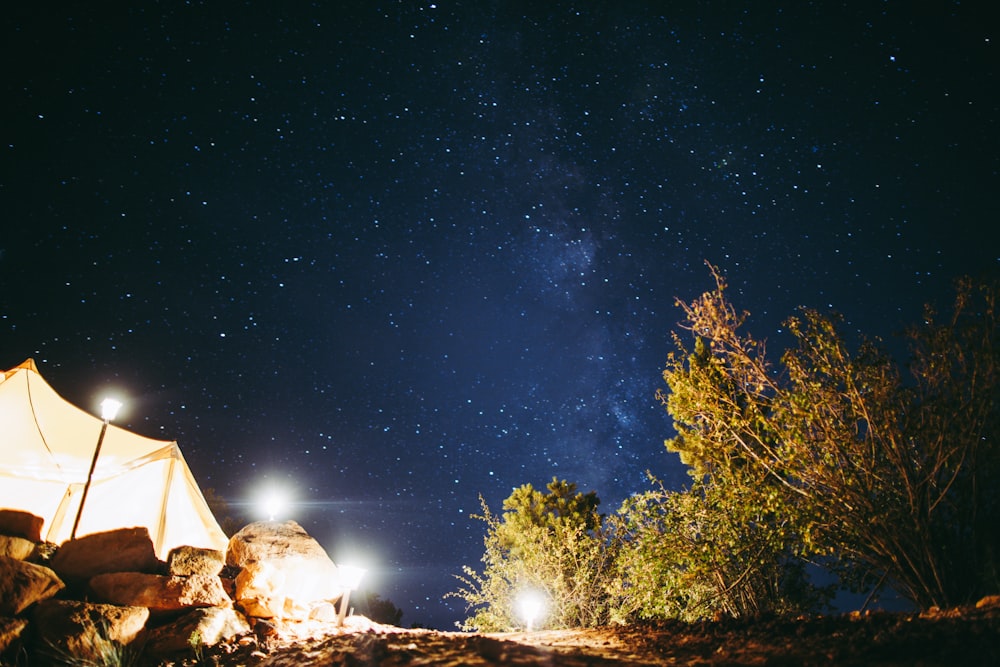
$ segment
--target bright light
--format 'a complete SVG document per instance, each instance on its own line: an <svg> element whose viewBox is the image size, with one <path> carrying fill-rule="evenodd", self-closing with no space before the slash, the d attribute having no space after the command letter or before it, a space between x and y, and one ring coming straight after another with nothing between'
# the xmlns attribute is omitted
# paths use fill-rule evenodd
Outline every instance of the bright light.
<svg viewBox="0 0 1000 667"><path fill-rule="evenodd" d="M517 601L517 605L520 615L525 622L527 631L532 631L536 620L542 616L545 610L546 602L544 595L536 590L526 590L520 594Z"/></svg>
<svg viewBox="0 0 1000 667"><path fill-rule="evenodd" d="M356 590L360 585L361 580L366 572L365 568L349 565L338 566L339 584L343 590L342 598L340 602L340 607L338 613L338 626L342 627L348 612L350 596L351 590Z"/></svg>
<svg viewBox="0 0 1000 667"><path fill-rule="evenodd" d="M120 409L124 404L120 401L110 397L104 399L101 404L101 410L102 418L106 421L111 421L115 419Z"/></svg>
<svg viewBox="0 0 1000 667"><path fill-rule="evenodd" d="M339 565L338 570L341 586L347 590L358 590L362 579L368 570L360 567L349 565Z"/></svg>
<svg viewBox="0 0 1000 667"><path fill-rule="evenodd" d="M268 517L268 521L274 521L278 515L282 514L287 508L289 504L286 496L280 492L272 490L265 495L262 502L264 512Z"/></svg>

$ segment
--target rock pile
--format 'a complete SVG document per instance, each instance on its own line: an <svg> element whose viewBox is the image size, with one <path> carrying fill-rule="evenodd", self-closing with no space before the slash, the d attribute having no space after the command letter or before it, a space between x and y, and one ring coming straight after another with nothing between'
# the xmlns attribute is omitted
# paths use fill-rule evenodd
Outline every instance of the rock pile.
<svg viewBox="0 0 1000 667"><path fill-rule="evenodd" d="M193 651L242 638L251 643L257 631L305 621L327 623L337 622L336 604L344 591L337 569L322 547L294 521L251 523L231 538L226 553L186 546L173 549L165 562L158 559L146 528L126 528L88 535L57 546L40 541L41 519L26 512L0 509L0 664L16 663L21 653L57 662L106 661L109 653L130 652L148 658Z"/></svg>

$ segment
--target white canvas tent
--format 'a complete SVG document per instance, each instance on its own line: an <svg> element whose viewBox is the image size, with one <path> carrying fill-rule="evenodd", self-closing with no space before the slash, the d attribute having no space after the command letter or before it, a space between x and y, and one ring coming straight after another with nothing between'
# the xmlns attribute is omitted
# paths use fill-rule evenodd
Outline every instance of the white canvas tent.
<svg viewBox="0 0 1000 667"><path fill-rule="evenodd" d="M101 418L85 412L62 398L41 376L30 359L0 376L0 508L23 510L43 517L42 539L59 545L70 537L103 422ZM76 536L124 527L147 526L158 557L163 559L172 548L182 545L225 550L228 540L210 510L183 457L176 442L151 439L113 425L108 425Z"/></svg>

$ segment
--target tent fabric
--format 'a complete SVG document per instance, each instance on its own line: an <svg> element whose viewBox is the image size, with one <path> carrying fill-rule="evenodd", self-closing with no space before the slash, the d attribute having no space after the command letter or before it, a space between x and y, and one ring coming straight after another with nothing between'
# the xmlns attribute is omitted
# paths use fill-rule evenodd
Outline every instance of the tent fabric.
<svg viewBox="0 0 1000 667"><path fill-rule="evenodd" d="M85 412L62 398L41 376L31 358L15 368L5 371L0 379L0 508L28 511L43 518L42 539L59 545L70 537L104 420ZM183 545L226 551L228 540L208 506L176 442L148 438L111 424L107 427L76 536L120 528L145 526L149 531L158 557L164 560L171 549Z"/></svg>

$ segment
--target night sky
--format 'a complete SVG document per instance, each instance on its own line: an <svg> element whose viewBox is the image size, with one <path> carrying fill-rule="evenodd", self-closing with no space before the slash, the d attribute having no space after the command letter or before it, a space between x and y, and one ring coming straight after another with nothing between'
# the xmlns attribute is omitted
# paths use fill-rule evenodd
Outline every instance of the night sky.
<svg viewBox="0 0 1000 667"><path fill-rule="evenodd" d="M691 300L712 286L706 259L727 274L734 303L752 312L751 331L781 347L781 321L800 304L842 312L850 330L886 337L920 316L922 302L947 298L953 277L999 269L998 36L986 2L752 2L369 2L192 2L78 3L77 9L5 9L0 140L0 367L9 368L32 356L57 392L95 414L104 391L116 388L128 401L118 424L152 437L177 440L197 480L253 520L261 488L283 487L296 501L280 518L296 519L339 561L367 559L370 588L405 611L403 621L450 629L466 615L461 601L441 599L463 564L479 566L485 528L473 518L481 494L495 511L515 486L561 477L598 492L608 513L631 493L647 490L646 469L680 489L685 471L662 444L672 434L669 418L654 398L680 313L674 297Z"/></svg>

